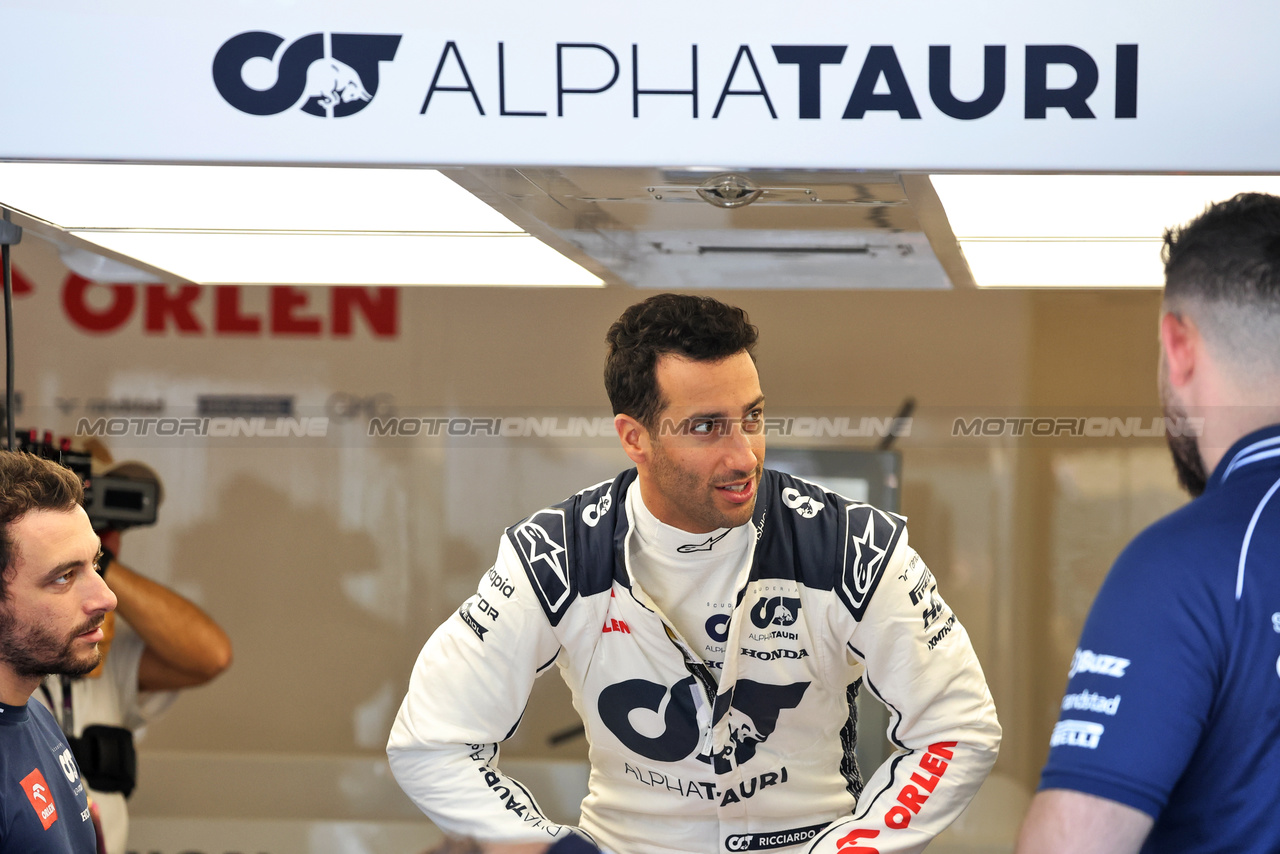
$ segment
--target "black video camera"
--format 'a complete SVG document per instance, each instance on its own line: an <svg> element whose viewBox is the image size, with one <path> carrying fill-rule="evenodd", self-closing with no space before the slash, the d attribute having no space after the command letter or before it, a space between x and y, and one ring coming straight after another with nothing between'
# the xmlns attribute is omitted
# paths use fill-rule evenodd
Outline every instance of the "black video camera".
<svg viewBox="0 0 1280 854"><path fill-rule="evenodd" d="M93 475L90 454L71 450L70 439L64 437L55 446L52 431L46 431L40 440L36 429L18 432L18 450L30 453L61 464L79 476L84 487L84 507L95 531L124 529L151 525L156 522L160 500L160 486L157 480L138 470L141 466L122 466L129 474L111 472L97 476Z"/></svg>

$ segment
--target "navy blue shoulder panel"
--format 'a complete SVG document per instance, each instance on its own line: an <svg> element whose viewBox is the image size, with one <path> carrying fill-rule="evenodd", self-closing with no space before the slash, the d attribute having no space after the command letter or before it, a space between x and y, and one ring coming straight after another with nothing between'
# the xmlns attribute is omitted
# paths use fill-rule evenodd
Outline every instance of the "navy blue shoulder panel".
<svg viewBox="0 0 1280 854"><path fill-rule="evenodd" d="M632 468L611 481L583 491L548 508L539 511L505 531L515 550L551 624L558 625L574 598L610 590L616 572L615 555L628 525L622 505L626 490L637 474Z"/></svg>
<svg viewBox="0 0 1280 854"><path fill-rule="evenodd" d="M833 588L839 538L839 502L821 488L783 473L766 469L761 479L753 521L757 530L757 544L752 578L796 580L814 588L829 590Z"/></svg>
<svg viewBox="0 0 1280 854"><path fill-rule="evenodd" d="M906 525L904 517L878 509L868 504L857 503L848 506L844 515L843 551L841 564L840 583L835 590L855 619L861 620L870 599L874 592Z"/></svg>
<svg viewBox="0 0 1280 854"><path fill-rule="evenodd" d="M754 521L759 537L752 578L793 579L813 589L834 590L857 620L862 616L905 526L904 518L855 501L778 471L764 470Z"/></svg>

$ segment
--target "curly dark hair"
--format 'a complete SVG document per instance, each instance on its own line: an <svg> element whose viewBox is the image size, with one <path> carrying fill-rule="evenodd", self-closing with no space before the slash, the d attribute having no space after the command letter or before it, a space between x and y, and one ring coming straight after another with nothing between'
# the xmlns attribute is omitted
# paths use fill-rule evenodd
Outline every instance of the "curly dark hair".
<svg viewBox="0 0 1280 854"><path fill-rule="evenodd" d="M1261 309L1272 314L1280 311L1280 197L1259 193L1240 193L1231 199L1212 205L1186 225L1166 230L1162 252L1166 276L1165 299L1171 301L1187 300L1230 303L1237 306Z"/></svg>
<svg viewBox="0 0 1280 854"><path fill-rule="evenodd" d="M751 355L758 336L758 329L751 324L745 311L708 297L667 293L656 295L629 307L611 327L605 337L609 347L604 374L606 388L614 414L627 414L651 430L666 404L657 383L656 366L659 355L672 354L698 361L718 361L741 352Z"/></svg>
<svg viewBox="0 0 1280 854"><path fill-rule="evenodd" d="M9 527L31 510L55 510L70 511L83 502L83 487L78 477L68 469L54 462L23 452L0 451L0 600L7 599L7 581L17 549Z"/></svg>

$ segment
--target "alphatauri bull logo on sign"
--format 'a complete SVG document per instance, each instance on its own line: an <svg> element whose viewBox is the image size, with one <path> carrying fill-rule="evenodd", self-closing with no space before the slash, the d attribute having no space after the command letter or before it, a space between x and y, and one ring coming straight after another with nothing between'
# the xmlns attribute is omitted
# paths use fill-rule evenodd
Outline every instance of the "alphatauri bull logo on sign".
<svg viewBox="0 0 1280 854"><path fill-rule="evenodd" d="M214 57L212 72L215 86L226 101L238 110L254 115L274 115L296 107L314 116L340 118L354 114L370 103L379 88L379 62L390 62L394 57L402 36L385 34L313 33L303 36L282 49L285 39L270 32L252 31L236 35L223 44ZM267 88L257 88L246 81L245 71L252 60L265 60L275 67L275 82Z"/></svg>

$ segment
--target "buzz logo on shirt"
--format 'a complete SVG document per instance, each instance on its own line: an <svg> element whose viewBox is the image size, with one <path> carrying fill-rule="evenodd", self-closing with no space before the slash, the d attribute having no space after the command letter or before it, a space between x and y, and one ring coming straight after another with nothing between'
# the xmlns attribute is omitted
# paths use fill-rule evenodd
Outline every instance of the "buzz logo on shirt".
<svg viewBox="0 0 1280 854"><path fill-rule="evenodd" d="M1090 673L1120 678L1124 676L1127 667L1131 664L1131 660L1109 655L1097 654L1090 650L1082 650L1077 648L1074 653L1068 677L1073 677L1078 673Z"/></svg>

